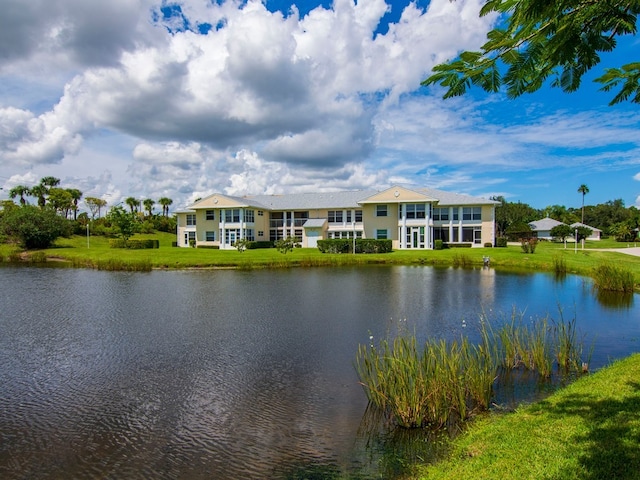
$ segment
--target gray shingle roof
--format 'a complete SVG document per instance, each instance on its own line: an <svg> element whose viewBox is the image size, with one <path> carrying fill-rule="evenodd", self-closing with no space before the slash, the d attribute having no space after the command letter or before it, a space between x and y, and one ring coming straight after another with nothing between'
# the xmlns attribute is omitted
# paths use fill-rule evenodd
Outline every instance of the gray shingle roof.
<svg viewBox="0 0 640 480"><path fill-rule="evenodd" d="M268 210L299 210L345 208L357 208L361 206L359 202L388 189L382 190L366 190L311 193L304 193L273 195L248 195L240 197L227 195L223 195L245 205ZM438 200L438 205L444 206L463 205L477 205L498 204L498 202L468 195L449 192L425 187L412 189L415 191ZM211 194L208 198L217 194Z"/></svg>
<svg viewBox="0 0 640 480"><path fill-rule="evenodd" d="M529 223L533 231L549 231L556 226L565 224L564 223L547 217L543 219L532 222Z"/></svg>

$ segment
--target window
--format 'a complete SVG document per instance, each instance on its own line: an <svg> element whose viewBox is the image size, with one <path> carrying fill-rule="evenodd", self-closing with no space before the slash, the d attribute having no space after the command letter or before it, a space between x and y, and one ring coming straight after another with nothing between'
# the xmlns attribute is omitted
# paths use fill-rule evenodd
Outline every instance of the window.
<svg viewBox="0 0 640 480"><path fill-rule="evenodd" d="M388 239L388 231L385 229L377 229L376 232L376 239L382 240L383 239Z"/></svg>
<svg viewBox="0 0 640 480"><path fill-rule="evenodd" d="M186 232L184 236L185 244L185 245L190 246L191 244L191 242L196 242L196 236L195 232Z"/></svg>
<svg viewBox="0 0 640 480"><path fill-rule="evenodd" d="M463 220L481 220L481 207L463 207Z"/></svg>
<svg viewBox="0 0 640 480"><path fill-rule="evenodd" d="M215 211L213 210L206 210L205 215L205 219L208 220L215 220Z"/></svg>
<svg viewBox="0 0 640 480"><path fill-rule="evenodd" d="M346 213L346 221L347 223L351 223L352 221L352 212L351 210L347 210Z"/></svg>
<svg viewBox="0 0 640 480"><path fill-rule="evenodd" d="M248 241L255 241L254 230L252 229L245 229L244 231L245 235L245 239Z"/></svg>
<svg viewBox="0 0 640 480"><path fill-rule="evenodd" d="M387 205L377 205L376 208L376 216L379 217L386 217L388 214L387 209Z"/></svg>
<svg viewBox="0 0 640 480"><path fill-rule="evenodd" d="M425 204L406 204L406 219L424 219L426 210L425 209Z"/></svg>
<svg viewBox="0 0 640 480"><path fill-rule="evenodd" d="M196 224L196 215L194 214L187 214L186 217L186 225L189 226L195 226Z"/></svg>
<svg viewBox="0 0 640 480"><path fill-rule="evenodd" d="M206 231L205 234L205 238L207 242L214 242L215 240L215 232L213 231Z"/></svg>
<svg viewBox="0 0 640 480"><path fill-rule="evenodd" d="M264 231L258 231L257 236L261 238L262 237L264 237Z"/></svg>
<svg viewBox="0 0 640 480"><path fill-rule="evenodd" d="M248 210L244 210L244 222L249 223L255 223L254 210L246 209Z"/></svg>
<svg viewBox="0 0 640 480"><path fill-rule="evenodd" d="M466 242L471 243L474 241L474 228L472 227L463 227L462 230L462 242Z"/></svg>
<svg viewBox="0 0 640 480"><path fill-rule="evenodd" d="M362 210L355 210L355 222L360 223L362 222Z"/></svg>
<svg viewBox="0 0 640 480"><path fill-rule="evenodd" d="M434 239L435 240L441 240L446 243L449 242L449 228L447 227L434 227L433 231Z"/></svg>
<svg viewBox="0 0 640 480"><path fill-rule="evenodd" d="M448 221L449 219L449 208L447 207L438 207L433 209L433 219L439 221Z"/></svg>
<svg viewBox="0 0 640 480"><path fill-rule="evenodd" d="M334 211L330 210L329 212L328 210L328 222L331 223L342 223L343 221L343 211L341 210Z"/></svg>
<svg viewBox="0 0 640 480"><path fill-rule="evenodd" d="M225 244L232 245L234 245L236 241L240 239L240 229L226 229L225 232Z"/></svg>
<svg viewBox="0 0 640 480"><path fill-rule="evenodd" d="M225 211L225 222L230 223L240 223L240 210L238 209L228 209L226 210Z"/></svg>
<svg viewBox="0 0 640 480"><path fill-rule="evenodd" d="M263 216L264 214L264 212L260 210L258 210L257 215L259 216Z"/></svg>
<svg viewBox="0 0 640 480"><path fill-rule="evenodd" d="M453 219L454 221L458 221L459 219L459 209L458 207L454 207L453 210Z"/></svg>

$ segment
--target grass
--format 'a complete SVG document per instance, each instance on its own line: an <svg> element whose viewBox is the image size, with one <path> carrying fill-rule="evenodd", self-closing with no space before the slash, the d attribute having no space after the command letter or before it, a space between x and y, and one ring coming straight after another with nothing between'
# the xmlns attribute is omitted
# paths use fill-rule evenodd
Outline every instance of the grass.
<svg viewBox="0 0 640 480"><path fill-rule="evenodd" d="M640 357L640 353L616 362L594 374L583 377L544 400L534 404L520 407L513 413L505 415L492 414L479 419L462 435L454 440L452 450L446 460L422 468L417 478L432 480L472 478L481 479L523 480L527 479L592 480L607 478L616 479L640 479Z"/></svg>
<svg viewBox="0 0 640 480"><path fill-rule="evenodd" d="M615 292L630 293L634 291L635 282L634 275L632 271L617 265L609 263L603 263L594 268L593 272L594 282L594 286L599 290L610 291Z"/></svg>
<svg viewBox="0 0 640 480"><path fill-rule="evenodd" d="M176 235L164 233L158 233L153 235L135 235L135 239L154 238L160 241L160 249L138 250L114 249L109 247L109 238L91 236L88 249L86 236L79 236L58 240L53 248L42 250L50 260L67 261L78 265L95 266L101 261L118 260L130 265L139 262L150 264L153 269L220 268L238 268L245 269L384 264L389 265L412 265L459 266L469 268L482 268L484 257L490 257L491 267L500 269L563 272L589 276L595 276L594 268L600 265L624 261L625 267L632 274L635 291L640 285L640 258L615 252L606 252L593 250L599 248L623 248L627 245L608 240L586 242L585 249L580 248L575 252L570 243L566 249L561 243L539 242L534 254L524 254L519 245L511 245L505 248L470 248L461 253L459 249L429 250L399 250L386 254L323 254L313 248L298 248L284 255L275 249L247 250L241 253L235 250L221 250L171 247ZM18 250L15 246L0 245L0 258L7 262L12 253Z"/></svg>

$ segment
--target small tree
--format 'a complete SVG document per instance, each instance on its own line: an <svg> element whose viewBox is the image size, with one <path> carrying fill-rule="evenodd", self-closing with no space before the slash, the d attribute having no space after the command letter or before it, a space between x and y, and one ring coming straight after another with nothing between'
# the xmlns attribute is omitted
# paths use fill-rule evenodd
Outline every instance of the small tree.
<svg viewBox="0 0 640 480"><path fill-rule="evenodd" d="M592 229L587 227L582 226L578 227L574 230L574 237L575 235L575 231L577 231L577 236L576 241L579 242L586 239L587 238L592 235Z"/></svg>
<svg viewBox="0 0 640 480"><path fill-rule="evenodd" d="M550 235L555 239L557 239L564 243L567 237L570 237L574 233L572 228L569 225L563 224L553 227L550 231Z"/></svg>
<svg viewBox="0 0 640 480"><path fill-rule="evenodd" d="M280 253L285 254L292 250L298 245L294 237L289 236L285 239L282 239L275 242L275 247Z"/></svg>
<svg viewBox="0 0 640 480"><path fill-rule="evenodd" d="M246 250L249 242L247 239L240 239L236 241L234 245L237 250L242 253Z"/></svg>
<svg viewBox="0 0 640 480"><path fill-rule="evenodd" d="M137 216L132 212L127 212L120 206L115 206L108 212L107 218L113 227L114 225L119 231L124 244L126 246L129 238L138 231L139 223L138 225Z"/></svg>

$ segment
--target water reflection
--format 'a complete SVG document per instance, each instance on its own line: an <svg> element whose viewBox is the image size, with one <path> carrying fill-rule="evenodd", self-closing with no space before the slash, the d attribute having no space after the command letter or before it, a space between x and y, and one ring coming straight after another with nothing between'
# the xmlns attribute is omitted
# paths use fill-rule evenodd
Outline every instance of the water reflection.
<svg viewBox="0 0 640 480"><path fill-rule="evenodd" d="M561 282L545 274L514 275L487 269L404 267L329 268L272 271L213 271L130 273L83 270L1 267L0 368L0 477L5 478L259 478L388 478L400 470L401 463L417 456L428 459L430 443L403 442L395 429L366 429L366 399L352 367L358 344L406 331L416 333L421 341L432 337L453 339L476 332L480 312L510 312L514 305L533 316L556 312L559 304L576 316L580 329L596 340L593 368L637 349L640 330L637 302L620 303L615 309L602 305L583 278L568 276Z"/></svg>

